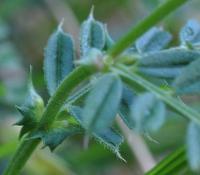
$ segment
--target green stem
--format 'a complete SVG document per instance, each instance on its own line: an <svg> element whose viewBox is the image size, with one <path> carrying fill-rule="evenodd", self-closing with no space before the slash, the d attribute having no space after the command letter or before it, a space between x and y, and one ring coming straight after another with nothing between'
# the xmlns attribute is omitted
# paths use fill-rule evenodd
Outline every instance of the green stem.
<svg viewBox="0 0 200 175"><path fill-rule="evenodd" d="M170 172L168 171L174 172L173 170L178 168L179 167L186 165L187 165L187 162L185 150L185 146L183 146L179 148L174 152L169 155L159 163L151 170L144 175L162 175L160 174L165 175L163 174L167 175L167 173L170 174Z"/></svg>
<svg viewBox="0 0 200 175"><path fill-rule="evenodd" d="M187 1L189 0L168 0L160 6L148 16L131 29L129 33L127 34L120 40L108 51L109 55L113 58L120 54L122 52L129 46L139 37L165 17L176 9Z"/></svg>
<svg viewBox="0 0 200 175"><path fill-rule="evenodd" d="M49 101L49 102L44 113L39 125L39 128L44 127L48 128L51 124L55 121L57 113L58 113L62 105L63 105L67 98L71 93L77 86L79 84L88 78L96 71L94 67L92 66L81 66L76 69L61 83L59 87Z"/></svg>
<svg viewBox="0 0 200 175"><path fill-rule="evenodd" d="M191 108L179 100L176 99L172 96L158 87L153 84L142 77L136 74L129 71L129 69L122 65L117 65L116 68L112 68L112 70L120 75L124 82L126 82L129 86L133 88L140 87L155 94L158 98L165 102L168 106L177 112L181 115L199 124L200 124L200 114L196 111Z"/></svg>
<svg viewBox="0 0 200 175"><path fill-rule="evenodd" d="M92 67L86 66L80 66L80 67L74 70L70 75L66 77L58 88L56 92L51 98L48 103L38 127L39 129L42 128L47 128L55 121L57 114L67 98L74 89L83 81L90 77L95 71L96 70ZM22 169L26 162L28 160L32 153L40 142L40 140L27 140L27 138L23 139L16 152L13 157L4 173L4 175L15 175L19 174L20 170Z"/></svg>
<svg viewBox="0 0 200 175"><path fill-rule="evenodd" d="M35 149L39 143L40 141L39 139L31 140L24 140L26 139L22 140L18 148L13 157L4 173L4 175L15 175L19 174L24 165L31 155L32 153Z"/></svg>

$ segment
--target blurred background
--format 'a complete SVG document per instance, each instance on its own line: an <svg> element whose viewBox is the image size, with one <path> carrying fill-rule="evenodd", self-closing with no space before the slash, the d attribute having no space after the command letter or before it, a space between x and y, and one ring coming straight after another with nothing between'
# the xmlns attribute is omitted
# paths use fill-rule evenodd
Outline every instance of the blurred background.
<svg viewBox="0 0 200 175"><path fill-rule="evenodd" d="M0 174L1 174L11 156L15 151L18 141L18 135L20 127L12 126L20 116L15 109L15 105L23 103L26 93L26 85L29 65L33 65L33 81L37 90L47 102L48 96L45 86L43 75L43 52L49 36L56 28L59 22L64 18L64 30L72 34L78 49L79 43L79 27L82 21L87 18L91 8L94 4L95 11L94 15L96 19L105 22L111 35L116 41L122 36L136 23L149 13L164 0L55 0L1 0L0 3ZM91 142L88 149L84 150L82 144L84 138L80 135L67 140L58 147L53 154L47 149L40 150L41 145L26 166L23 172L24 175L71 175L75 174L88 175L141 175L142 171L134 155L131 151L128 145L124 143L121 148L121 153L128 163L125 163L120 160L111 152L96 142ZM148 146L150 152L156 161L160 160L178 147L183 144L185 133L186 121L173 113L169 113L166 125L157 133L151 135L159 144L156 143L144 137L145 142ZM193 0L171 15L164 20L158 26L162 26L173 34L174 39L171 45L175 45L179 43L178 34L181 27L188 19L193 18L200 19L199 7L200 3L198 0ZM193 106L197 105L193 97L187 99Z"/></svg>

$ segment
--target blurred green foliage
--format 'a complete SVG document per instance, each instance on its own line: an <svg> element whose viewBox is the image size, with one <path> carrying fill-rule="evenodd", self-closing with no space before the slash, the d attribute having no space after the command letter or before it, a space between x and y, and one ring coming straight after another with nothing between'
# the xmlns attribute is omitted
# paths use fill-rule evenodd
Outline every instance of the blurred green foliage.
<svg viewBox="0 0 200 175"><path fill-rule="evenodd" d="M10 0L6 0L6 1L4 0L4 1L0 3L0 17L3 18L8 17L6 16L12 15L13 11L19 8L24 5L24 3L27 1L23 0L14 0L16 1Z"/></svg>

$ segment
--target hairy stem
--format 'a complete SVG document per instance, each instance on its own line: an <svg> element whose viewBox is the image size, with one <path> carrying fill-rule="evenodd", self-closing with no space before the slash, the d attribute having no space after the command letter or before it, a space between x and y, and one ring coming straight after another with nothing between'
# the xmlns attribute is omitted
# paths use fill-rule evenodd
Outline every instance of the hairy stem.
<svg viewBox="0 0 200 175"><path fill-rule="evenodd" d="M168 0L160 6L148 16L131 29L129 33L127 34L112 47L109 51L109 55L113 58L120 54L122 52L129 46L139 37L156 24L165 17L183 4L189 0Z"/></svg>
<svg viewBox="0 0 200 175"><path fill-rule="evenodd" d="M86 79L96 71L93 67L84 66L80 66L80 67L74 70L70 75L66 77L58 88L54 95L50 98L49 102L47 105L42 118L38 126L39 130L41 128L47 128L55 121L56 117L57 114L67 98L74 89L79 84ZM40 140L39 139L33 140L27 140L27 138L23 139L16 152L13 157L4 173L4 175L15 175L19 174L20 170L22 169L26 162L28 160L32 153L40 142Z"/></svg>
<svg viewBox="0 0 200 175"><path fill-rule="evenodd" d="M46 128L47 128L55 121L57 113L58 113L61 107L74 89L78 86L77 85L84 81L84 80L88 78L95 72L95 68L87 66L81 66L76 69L68 76L66 78L60 85L59 87L49 101L46 107L46 109L41 120L39 124L39 128L45 127Z"/></svg>

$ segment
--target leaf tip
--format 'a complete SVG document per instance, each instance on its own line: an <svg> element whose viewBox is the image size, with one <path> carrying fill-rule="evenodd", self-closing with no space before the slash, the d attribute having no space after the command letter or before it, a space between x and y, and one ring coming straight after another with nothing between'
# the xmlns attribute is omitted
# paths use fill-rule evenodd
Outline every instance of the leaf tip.
<svg viewBox="0 0 200 175"><path fill-rule="evenodd" d="M62 32L63 30L62 29L64 24L64 20L66 19L62 18L58 26L58 31Z"/></svg>
<svg viewBox="0 0 200 175"><path fill-rule="evenodd" d="M125 163L127 163L127 161L123 158L118 149L115 151L116 156Z"/></svg>
<svg viewBox="0 0 200 175"><path fill-rule="evenodd" d="M94 5L92 5L89 15L88 19L93 20L94 18Z"/></svg>

